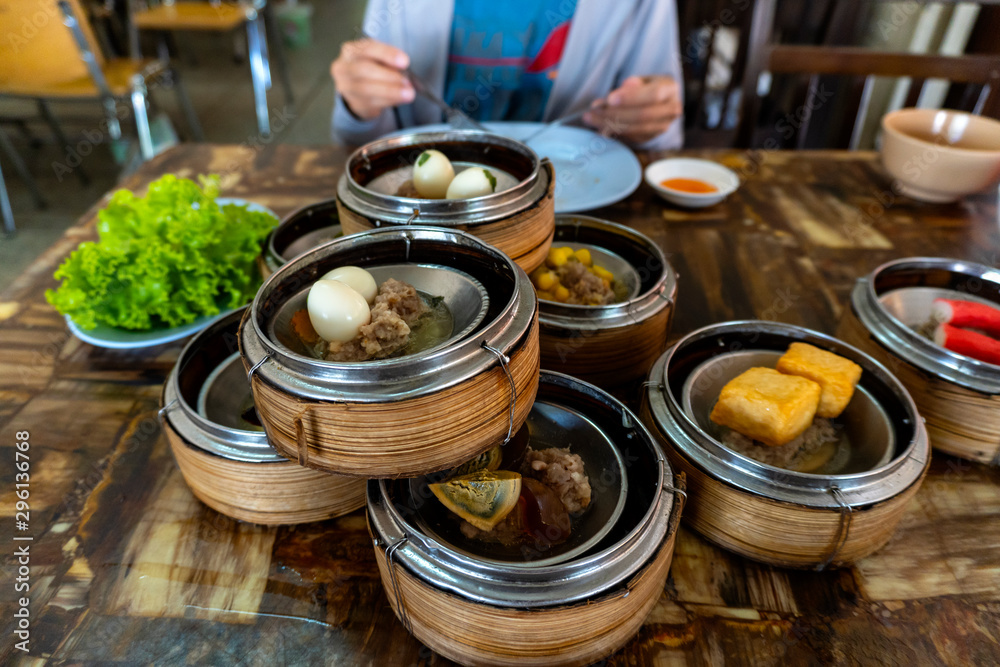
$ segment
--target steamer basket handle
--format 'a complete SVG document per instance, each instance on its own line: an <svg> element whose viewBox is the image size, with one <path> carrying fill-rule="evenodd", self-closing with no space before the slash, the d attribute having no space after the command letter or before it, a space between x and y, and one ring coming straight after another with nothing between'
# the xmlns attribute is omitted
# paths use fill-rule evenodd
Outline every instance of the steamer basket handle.
<svg viewBox="0 0 1000 667"><path fill-rule="evenodd" d="M388 546L385 550L385 554L394 596L396 601L396 606L400 620L408 632L412 635L412 627L405 609L402 591L398 583L396 572L397 565L395 561L395 555L397 550L409 540L405 535L401 539Z"/></svg>
<svg viewBox="0 0 1000 667"><path fill-rule="evenodd" d="M828 556L816 567L816 571L822 571L830 565L845 545L849 535L849 531L853 516L853 509L847 501L839 487L835 485L831 485L827 490L833 497L837 503L840 509L840 519L837 536L834 542L834 547Z"/></svg>
<svg viewBox="0 0 1000 667"><path fill-rule="evenodd" d="M176 397L168 403L157 411L158 418L162 421L164 421L169 411L178 403L178 399Z"/></svg>
<svg viewBox="0 0 1000 667"><path fill-rule="evenodd" d="M253 376L260 368L271 356L271 352L267 352L258 362L253 365L247 373L247 378L248 384L252 385Z"/></svg>
<svg viewBox="0 0 1000 667"><path fill-rule="evenodd" d="M514 417L517 395L516 386L509 367L510 358L498 349L489 345L484 341L481 347L496 356L508 380L510 387L510 396L508 413L509 419L508 431L502 445L506 445L511 439L513 435Z"/></svg>

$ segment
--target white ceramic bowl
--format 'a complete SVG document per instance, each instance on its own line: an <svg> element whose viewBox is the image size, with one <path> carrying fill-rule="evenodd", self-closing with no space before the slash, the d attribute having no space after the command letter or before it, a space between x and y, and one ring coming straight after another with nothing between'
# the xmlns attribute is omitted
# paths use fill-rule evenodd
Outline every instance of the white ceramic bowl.
<svg viewBox="0 0 1000 667"><path fill-rule="evenodd" d="M689 208L700 208L714 205L722 201L739 187L740 181L738 175L733 171L712 161L689 158L671 158L655 161L645 168L645 180L663 199L678 206ZM664 187L660 182L673 178L685 178L701 180L715 186L719 190L711 193L688 193Z"/></svg>
<svg viewBox="0 0 1000 667"><path fill-rule="evenodd" d="M881 158L886 169L895 180L894 187L908 196L927 202L950 202L996 184L1000 177L1000 121L953 110L904 108L885 115L882 120Z"/></svg>

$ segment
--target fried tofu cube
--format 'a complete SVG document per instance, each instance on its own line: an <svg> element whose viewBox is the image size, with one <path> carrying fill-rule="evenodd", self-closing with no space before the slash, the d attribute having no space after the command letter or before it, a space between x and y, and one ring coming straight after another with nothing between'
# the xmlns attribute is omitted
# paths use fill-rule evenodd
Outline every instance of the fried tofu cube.
<svg viewBox="0 0 1000 667"><path fill-rule="evenodd" d="M777 370L783 373L807 378L819 384L822 389L817 415L826 418L838 417L848 405L854 393L855 387L862 374L862 367L846 358L808 344L796 342L791 344L786 352L777 363Z"/></svg>
<svg viewBox="0 0 1000 667"><path fill-rule="evenodd" d="M709 418L714 422L730 428L748 437L770 446L782 446L802 434L812 423L820 400L821 388L819 384L808 379L796 376L783 374L771 368L753 367L731 380L724 386Z"/></svg>

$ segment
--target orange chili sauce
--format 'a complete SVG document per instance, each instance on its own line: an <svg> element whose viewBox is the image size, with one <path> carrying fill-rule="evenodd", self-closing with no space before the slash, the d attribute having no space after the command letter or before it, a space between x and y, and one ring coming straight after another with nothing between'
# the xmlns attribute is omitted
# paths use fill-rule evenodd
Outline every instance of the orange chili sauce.
<svg viewBox="0 0 1000 667"><path fill-rule="evenodd" d="M661 181L660 185L666 188L686 193L701 194L716 193L719 189L715 186L700 180L687 178L672 178Z"/></svg>

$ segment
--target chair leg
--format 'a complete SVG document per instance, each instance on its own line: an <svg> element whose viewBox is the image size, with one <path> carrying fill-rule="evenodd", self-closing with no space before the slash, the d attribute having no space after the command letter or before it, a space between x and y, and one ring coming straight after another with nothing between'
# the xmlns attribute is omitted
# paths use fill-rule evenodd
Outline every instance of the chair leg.
<svg viewBox="0 0 1000 667"><path fill-rule="evenodd" d="M198 118L180 78L179 72L175 69L170 69L170 75L176 97L184 115L193 139L198 142L204 142L205 138Z"/></svg>
<svg viewBox="0 0 1000 667"><path fill-rule="evenodd" d="M286 104L292 108L294 104L294 98L285 50L272 3L266 3L262 9L267 35L268 43L274 54L274 60L277 66L278 74L285 92Z"/></svg>
<svg viewBox="0 0 1000 667"><path fill-rule="evenodd" d="M55 117L52 113L49 105L45 100L39 99L37 102L40 114L49 126L56 138L67 155L72 154L72 148L69 141ZM78 179L83 187L89 185L90 180L80 164L75 170Z"/></svg>
<svg viewBox="0 0 1000 667"><path fill-rule="evenodd" d="M131 96L141 156L144 161L149 161L154 155L153 150L153 144L147 111L146 102L147 92L145 82L141 75L134 77Z"/></svg>
<svg viewBox="0 0 1000 667"><path fill-rule="evenodd" d="M255 107L258 123L258 128L261 136L266 137L270 135L270 125L267 104L267 89L269 85L269 73L266 67L266 59L264 54L263 33L261 26L261 17L259 15L252 20L247 22L248 47L255 102Z"/></svg>
<svg viewBox="0 0 1000 667"><path fill-rule="evenodd" d="M37 208L46 208L47 204L30 172L25 164L10 142L4 130L0 127L0 147L7 156L20 176L27 186L35 202Z"/></svg>
<svg viewBox="0 0 1000 667"><path fill-rule="evenodd" d="M4 233L8 236L12 235L16 230L8 194L3 177L2 168L0 168L0 215L2 217Z"/></svg>

